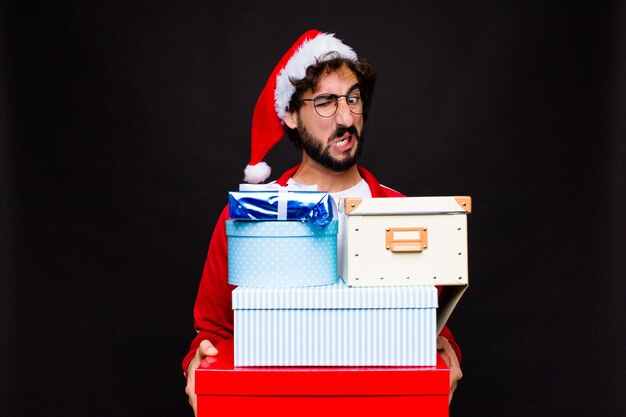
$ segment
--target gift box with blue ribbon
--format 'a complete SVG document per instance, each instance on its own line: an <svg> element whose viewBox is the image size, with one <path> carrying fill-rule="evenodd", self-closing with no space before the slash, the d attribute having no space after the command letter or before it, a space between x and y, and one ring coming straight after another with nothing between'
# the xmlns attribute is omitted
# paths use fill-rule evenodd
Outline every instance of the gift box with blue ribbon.
<svg viewBox="0 0 626 417"><path fill-rule="evenodd" d="M240 286L261 286L272 287L311 286L332 284L338 282L337 253L337 241L338 223L333 218L336 210L332 197L326 192L296 190L286 187L272 187L271 184L260 188L229 193L229 214L230 220L226 222L226 231L228 244L228 263L229 283Z"/></svg>

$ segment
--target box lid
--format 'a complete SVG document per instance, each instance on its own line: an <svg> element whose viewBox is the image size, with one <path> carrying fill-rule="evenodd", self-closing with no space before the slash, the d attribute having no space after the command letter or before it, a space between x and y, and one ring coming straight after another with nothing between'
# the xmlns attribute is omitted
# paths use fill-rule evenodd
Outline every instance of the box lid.
<svg viewBox="0 0 626 417"><path fill-rule="evenodd" d="M207 357L196 371L195 390L198 395L321 395L329 396L355 395L443 395L447 398L449 390L449 370L440 355L437 355L437 365L416 367L233 367L233 340L223 340L217 346L219 353L216 357Z"/></svg>
<svg viewBox="0 0 626 417"><path fill-rule="evenodd" d="M387 215L410 214L467 214L471 212L471 197L467 196L445 196L443 197L405 197L383 198L347 198L343 200L343 204L339 204L339 209L348 215Z"/></svg>
<svg viewBox="0 0 626 417"><path fill-rule="evenodd" d="M255 309L327 309L396 308L436 308L438 304L438 295L436 287L427 285L417 286L348 287L341 279L337 284L312 287L238 287L232 293L232 306L234 310Z"/></svg>
<svg viewBox="0 0 626 417"><path fill-rule="evenodd" d="M324 227L320 228L316 227L309 222L299 221L263 221L253 222L234 220L226 220L226 236L257 237L311 237L338 234L338 220L333 220Z"/></svg>

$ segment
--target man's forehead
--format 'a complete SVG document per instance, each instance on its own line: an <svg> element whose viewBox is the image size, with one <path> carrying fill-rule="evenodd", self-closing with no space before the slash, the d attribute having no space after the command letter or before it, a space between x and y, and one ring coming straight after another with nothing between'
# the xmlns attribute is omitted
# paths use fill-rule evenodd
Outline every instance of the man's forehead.
<svg viewBox="0 0 626 417"><path fill-rule="evenodd" d="M349 88L358 83L358 79L354 71L344 64L339 68L325 72L319 77L317 85L313 92L316 93L328 88L341 86L345 88Z"/></svg>

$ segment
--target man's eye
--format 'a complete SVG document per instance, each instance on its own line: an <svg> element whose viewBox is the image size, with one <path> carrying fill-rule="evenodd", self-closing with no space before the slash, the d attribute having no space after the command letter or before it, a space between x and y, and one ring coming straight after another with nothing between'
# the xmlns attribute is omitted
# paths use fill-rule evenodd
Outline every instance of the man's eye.
<svg viewBox="0 0 626 417"><path fill-rule="evenodd" d="M328 97L322 97L315 100L315 106L318 107L325 108L323 107L328 107L332 105L334 105L334 101L332 98Z"/></svg>
<svg viewBox="0 0 626 417"><path fill-rule="evenodd" d="M346 98L348 105L355 105L359 104L360 101L360 97L358 96L350 96Z"/></svg>

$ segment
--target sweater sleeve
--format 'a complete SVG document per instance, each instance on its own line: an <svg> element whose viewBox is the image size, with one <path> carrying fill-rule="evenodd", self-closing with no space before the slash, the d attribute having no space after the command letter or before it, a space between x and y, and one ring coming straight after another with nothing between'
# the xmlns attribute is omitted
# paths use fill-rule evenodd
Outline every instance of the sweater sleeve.
<svg viewBox="0 0 626 417"><path fill-rule="evenodd" d="M192 341L189 350L182 363L183 372L185 372L194 356L198 347L203 340L208 340L215 346L220 340L233 338L233 318L231 293L235 286L228 284L227 241L225 227L225 223L228 218L228 206L223 209L212 235L194 307L194 324L197 334Z"/></svg>

